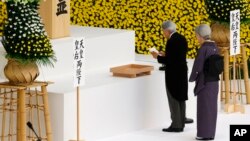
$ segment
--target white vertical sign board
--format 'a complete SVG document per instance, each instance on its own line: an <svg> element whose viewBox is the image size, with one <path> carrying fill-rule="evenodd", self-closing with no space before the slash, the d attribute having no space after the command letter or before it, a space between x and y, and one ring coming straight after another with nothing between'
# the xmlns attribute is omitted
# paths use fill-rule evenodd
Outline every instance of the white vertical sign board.
<svg viewBox="0 0 250 141"><path fill-rule="evenodd" d="M85 59L86 61L85 54L85 39L84 37L80 37L78 38L74 38L73 41L73 54L74 52L73 59L73 67L74 67L73 71L74 83L74 87L76 87L81 86L85 84Z"/></svg>
<svg viewBox="0 0 250 141"><path fill-rule="evenodd" d="M235 55L240 54L240 10L233 10L235 11L230 11L230 55Z"/></svg>

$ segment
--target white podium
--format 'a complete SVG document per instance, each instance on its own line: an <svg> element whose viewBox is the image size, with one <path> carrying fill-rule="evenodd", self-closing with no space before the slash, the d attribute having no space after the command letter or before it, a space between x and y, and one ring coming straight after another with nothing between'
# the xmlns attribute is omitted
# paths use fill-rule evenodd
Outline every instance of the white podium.
<svg viewBox="0 0 250 141"><path fill-rule="evenodd" d="M44 67L40 68L40 75L38 79L44 81L48 80L56 83L48 87L53 140L56 141L66 141L76 138L76 90L73 86L73 48L73 37L80 37L84 36L86 40L86 85L80 88L80 113L81 121L80 125L81 133L80 138L89 141L94 141L135 131L145 128L149 128L163 125L169 118L168 106L165 89L164 72L158 71L159 64L155 63L135 62L135 32L133 31L87 27L71 26L71 37L52 40L52 44L58 60L54 68L48 68ZM129 78L113 77L109 70L112 67L132 63L147 64L154 65L155 69L151 75L135 78Z"/></svg>

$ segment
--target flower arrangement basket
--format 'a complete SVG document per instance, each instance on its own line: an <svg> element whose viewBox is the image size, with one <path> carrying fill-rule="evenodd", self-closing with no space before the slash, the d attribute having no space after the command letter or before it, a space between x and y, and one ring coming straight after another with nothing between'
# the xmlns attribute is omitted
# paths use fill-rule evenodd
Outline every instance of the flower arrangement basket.
<svg viewBox="0 0 250 141"><path fill-rule="evenodd" d="M28 83L32 83L39 75L39 70L37 64L33 62L32 63L24 64L21 63L14 59L9 59L7 64L4 69L4 73L7 78L9 81L9 83L13 84Z"/></svg>
<svg viewBox="0 0 250 141"><path fill-rule="evenodd" d="M46 65L53 66L53 64L56 60L50 41L45 31L44 26L38 13L38 8L40 0L6 0L7 14L7 19L4 26L2 40L2 44L6 51L6 58L9 60L7 65L5 66L4 73L11 83L31 83L36 79L39 74L39 70L37 65Z"/></svg>

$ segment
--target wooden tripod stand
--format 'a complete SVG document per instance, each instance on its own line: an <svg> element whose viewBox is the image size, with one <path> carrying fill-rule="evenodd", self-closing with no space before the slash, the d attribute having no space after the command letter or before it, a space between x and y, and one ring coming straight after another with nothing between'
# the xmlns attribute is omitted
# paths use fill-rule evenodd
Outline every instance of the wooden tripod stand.
<svg viewBox="0 0 250 141"><path fill-rule="evenodd" d="M229 64L229 47L220 47L221 51L224 56L224 72L222 76L221 83L221 101L225 100L225 111L229 113L235 112L239 112L244 113L245 111L244 107L242 104L237 102L237 98L241 99L242 102L242 96L244 94L246 95L246 103L249 104L250 104L250 91L248 73L247 59L245 49L245 47L250 44L242 44L241 47L241 52L240 57L242 57L242 62L240 63L236 63L236 56L234 56L232 65ZM237 71L240 76L240 71L241 66L243 68L243 72L245 89L245 93L242 92L241 89L241 85L237 85L238 87L238 92L236 92L236 71ZM233 79L230 80L230 68L233 69ZM231 96L233 99L233 101L231 103L230 98ZM239 71L236 70L236 66L237 67L239 68ZM224 80L224 84L223 86L223 82ZM238 80L238 84L240 83ZM231 82L233 83L231 86ZM232 90L231 92L231 88L232 86Z"/></svg>

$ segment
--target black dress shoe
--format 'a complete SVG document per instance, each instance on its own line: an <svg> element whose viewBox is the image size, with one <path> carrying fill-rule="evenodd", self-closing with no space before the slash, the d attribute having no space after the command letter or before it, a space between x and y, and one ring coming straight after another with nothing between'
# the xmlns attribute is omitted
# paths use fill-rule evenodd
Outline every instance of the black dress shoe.
<svg viewBox="0 0 250 141"><path fill-rule="evenodd" d="M196 140L214 140L214 138L206 138L200 137L196 137Z"/></svg>
<svg viewBox="0 0 250 141"><path fill-rule="evenodd" d="M187 118L185 118L185 124L193 123L194 122L193 119Z"/></svg>
<svg viewBox="0 0 250 141"><path fill-rule="evenodd" d="M165 132L183 132L183 128L174 128L170 127L168 128L163 128L162 131Z"/></svg>

